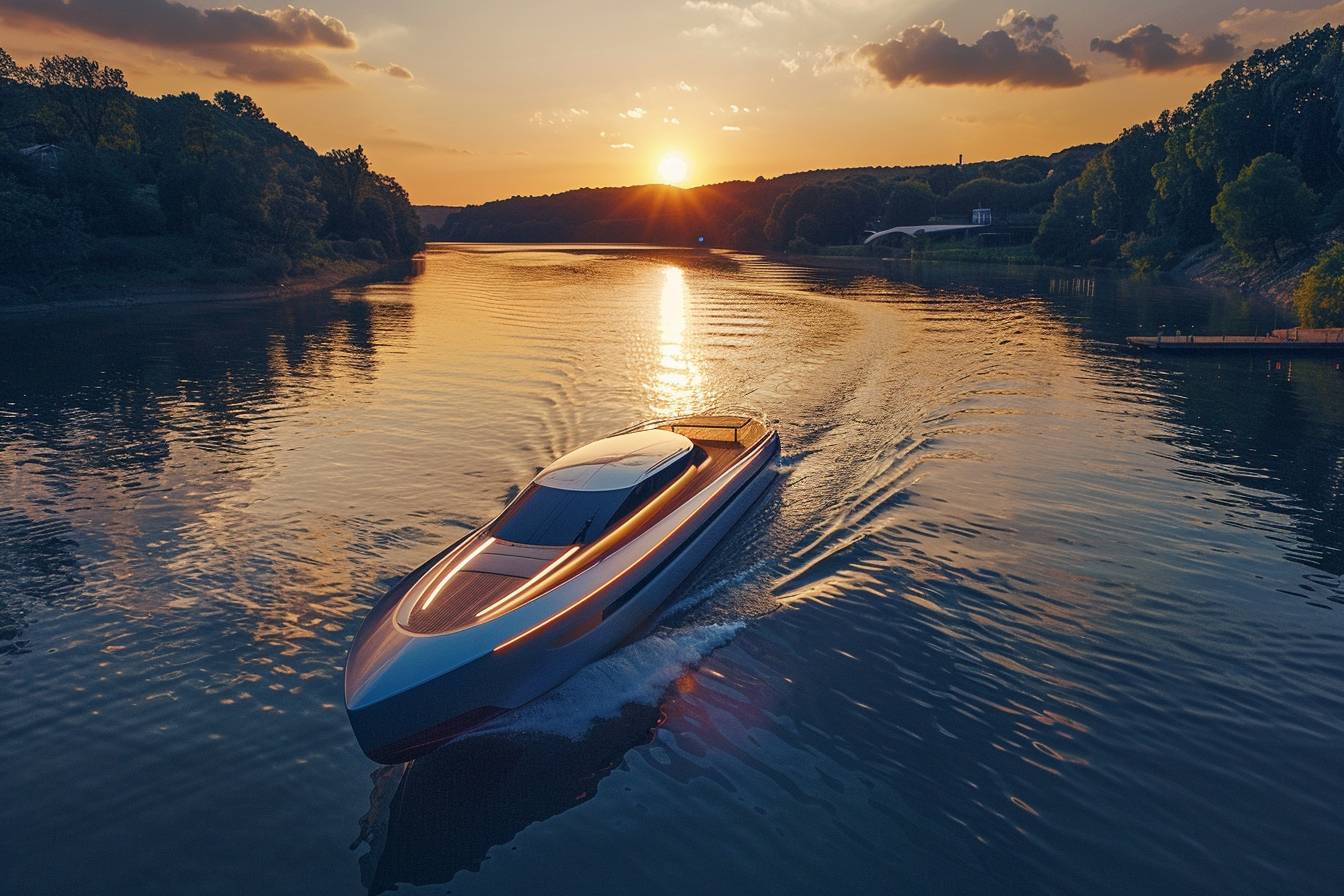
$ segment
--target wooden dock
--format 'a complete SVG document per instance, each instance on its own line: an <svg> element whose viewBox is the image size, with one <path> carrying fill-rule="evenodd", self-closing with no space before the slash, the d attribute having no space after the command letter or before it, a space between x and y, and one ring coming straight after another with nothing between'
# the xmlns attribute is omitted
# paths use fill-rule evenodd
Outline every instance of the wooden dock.
<svg viewBox="0 0 1344 896"><path fill-rule="evenodd" d="M1129 336L1125 341L1131 346L1142 349L1189 352L1250 351L1270 351L1280 353L1332 352L1344 353L1344 328L1323 328L1319 329L1291 328L1271 330L1270 334L1253 336L1241 335L1208 336L1186 335Z"/></svg>

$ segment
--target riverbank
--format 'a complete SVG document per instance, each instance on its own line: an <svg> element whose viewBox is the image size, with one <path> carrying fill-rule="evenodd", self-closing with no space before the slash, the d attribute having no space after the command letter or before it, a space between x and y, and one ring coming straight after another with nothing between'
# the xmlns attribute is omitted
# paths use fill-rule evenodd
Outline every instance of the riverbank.
<svg viewBox="0 0 1344 896"><path fill-rule="evenodd" d="M1344 239L1344 229L1336 228L1321 235L1305 248L1286 256L1278 262L1267 259L1258 265L1247 265L1230 249L1224 246L1208 245L1195 250L1179 262L1172 271L1199 284L1213 287L1234 289L1246 294L1264 296L1284 307L1291 307L1293 294L1306 272L1329 246Z"/></svg>
<svg viewBox="0 0 1344 896"><path fill-rule="evenodd" d="M327 262L312 273L270 284L201 284L195 283L101 284L81 283L48 285L28 293L12 288L0 293L0 317L20 317L151 305L269 301L299 297L340 287L408 276L421 268L423 260L417 257L390 262L349 259Z"/></svg>

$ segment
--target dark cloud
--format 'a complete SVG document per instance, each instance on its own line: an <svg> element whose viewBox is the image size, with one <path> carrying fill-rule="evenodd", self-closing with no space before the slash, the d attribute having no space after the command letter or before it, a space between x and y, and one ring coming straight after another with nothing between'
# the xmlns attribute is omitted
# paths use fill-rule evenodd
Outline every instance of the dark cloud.
<svg viewBox="0 0 1344 896"><path fill-rule="evenodd" d="M947 33L941 20L926 26L911 26L886 42L866 44L857 51L857 56L894 87L910 81L933 85L1004 85L1016 87L1072 87L1088 81L1086 66L1077 64L1060 48L1055 15L1037 17L1023 11L1010 10L997 23L998 27L983 34L975 44L964 44Z"/></svg>
<svg viewBox="0 0 1344 896"><path fill-rule="evenodd" d="M66 28L136 44L183 51L224 63L228 76L255 81L296 83L340 81L318 57L303 52L303 48L354 49L356 38L339 19L294 6L258 12L240 6L200 9L169 0L0 0L0 18L20 24L36 24Z"/></svg>
<svg viewBox="0 0 1344 896"><path fill-rule="evenodd" d="M1193 44L1188 37L1179 37L1165 32L1156 24L1145 24L1134 27L1116 39L1094 38L1090 44L1092 51L1111 54L1123 60L1126 65L1147 72L1166 72L1207 65L1227 64L1243 53L1234 34L1215 34Z"/></svg>
<svg viewBox="0 0 1344 896"><path fill-rule="evenodd" d="M369 73L382 73L391 77L408 81L414 79L412 72L403 66L393 63L383 67L378 66L363 60L354 63L353 67L358 71Z"/></svg>
<svg viewBox="0 0 1344 896"><path fill-rule="evenodd" d="M294 84L317 83L343 83L320 59L307 53L280 49L233 48L229 47L200 51L197 55L225 63L223 72L227 77L259 83Z"/></svg>

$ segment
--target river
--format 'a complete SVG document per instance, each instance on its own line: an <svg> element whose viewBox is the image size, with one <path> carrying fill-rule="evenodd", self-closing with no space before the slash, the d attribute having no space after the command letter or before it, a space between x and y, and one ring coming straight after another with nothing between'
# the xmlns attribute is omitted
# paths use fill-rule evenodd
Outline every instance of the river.
<svg viewBox="0 0 1344 896"><path fill-rule="evenodd" d="M1339 893L1344 881L1344 375L1333 359L1139 357L1117 346L1127 333L1265 330L1274 314L1234 296L1076 271L926 265L877 272L816 270L738 253L608 247L432 245L417 276L301 299L251 304L154 306L0 321L0 893L522 893ZM779 481L664 611L655 630L494 727L406 767L378 768L361 755L345 720L340 683L345 651L368 606L402 574L499 510L517 487L558 454L641 419L725 405L755 406L779 424L784 446Z"/></svg>

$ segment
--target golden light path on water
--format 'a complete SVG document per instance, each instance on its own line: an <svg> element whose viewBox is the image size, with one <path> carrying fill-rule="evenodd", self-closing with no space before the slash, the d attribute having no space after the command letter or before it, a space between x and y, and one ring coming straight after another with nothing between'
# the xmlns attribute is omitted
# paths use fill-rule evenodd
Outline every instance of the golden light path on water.
<svg viewBox="0 0 1344 896"><path fill-rule="evenodd" d="M657 320L659 328L659 342L658 365L649 382L649 400L656 416L663 417L689 413L704 406L703 378L698 366L692 357L687 341L687 315L688 291L684 271L679 267L670 264L662 269L663 284L660 295Z"/></svg>

